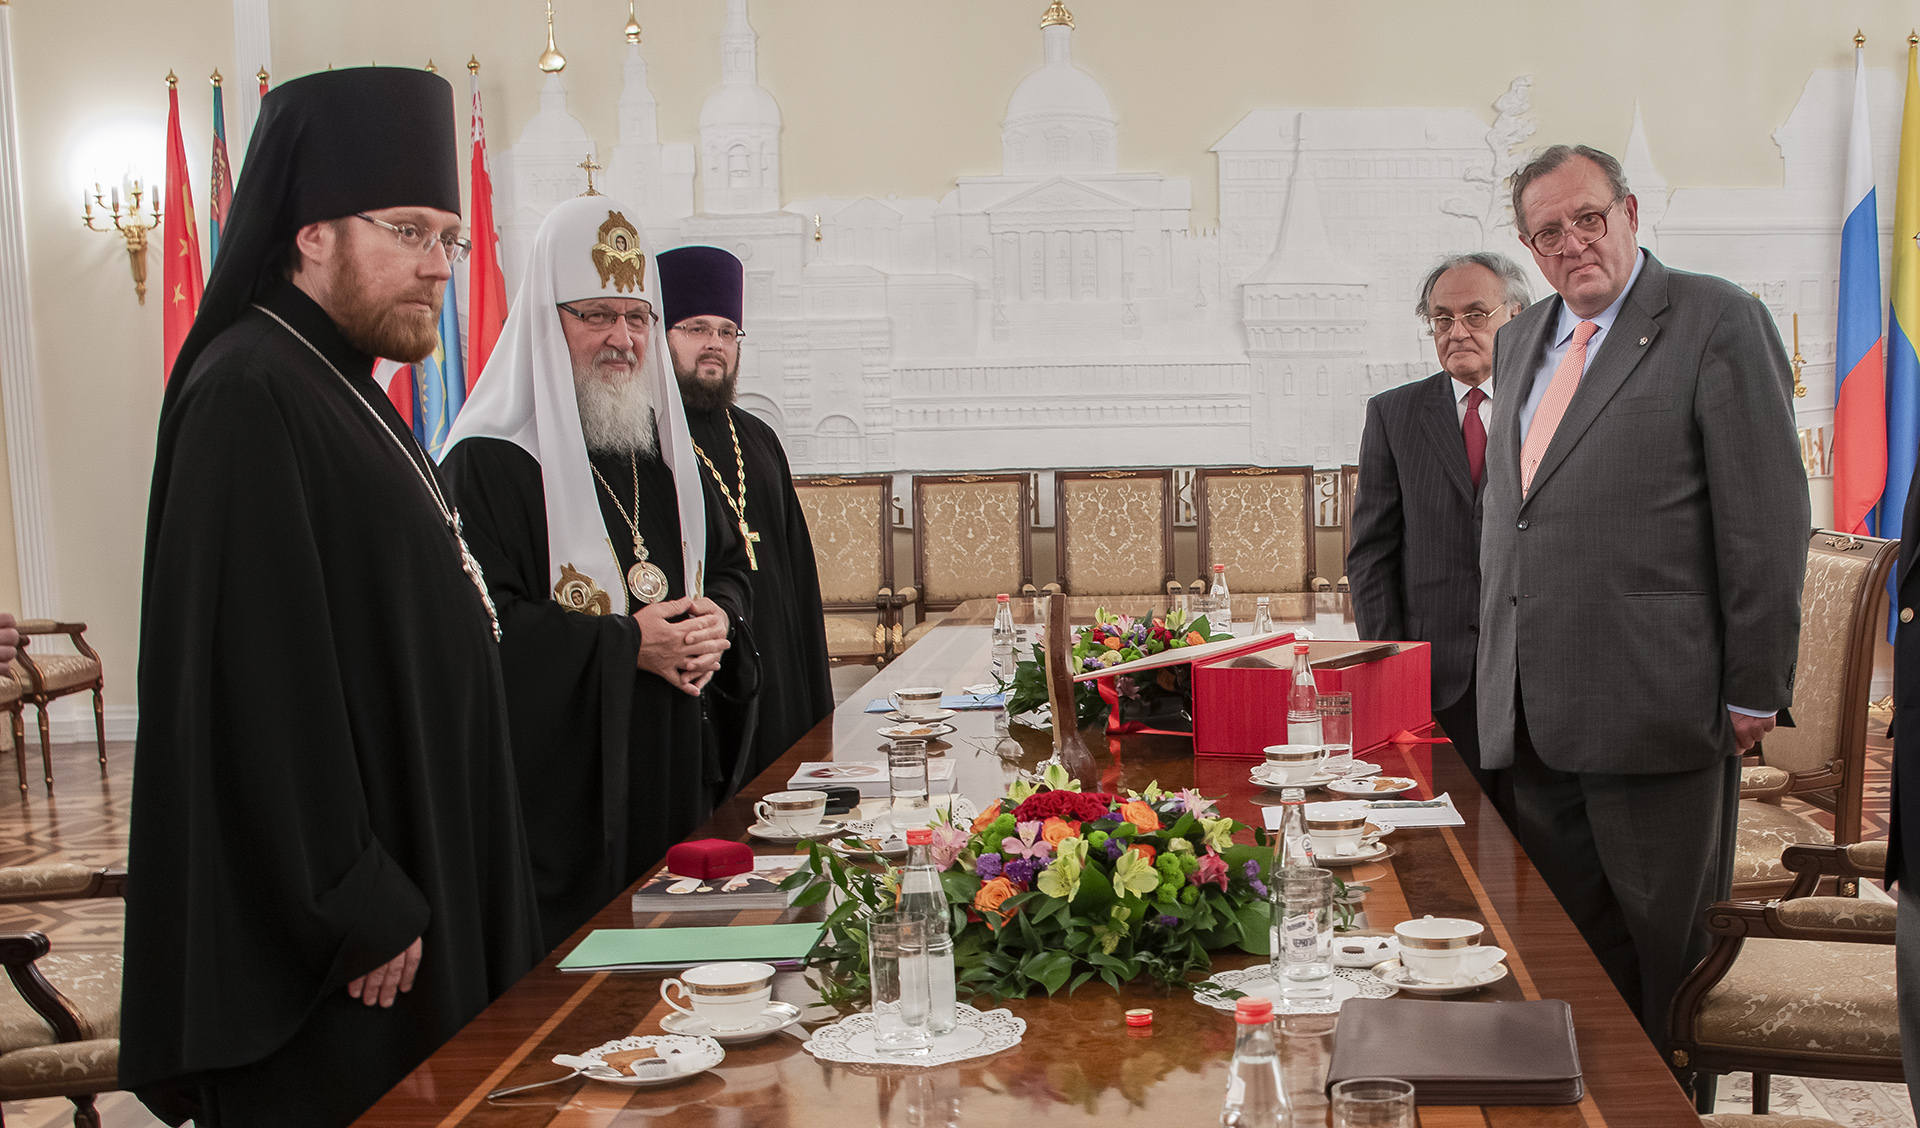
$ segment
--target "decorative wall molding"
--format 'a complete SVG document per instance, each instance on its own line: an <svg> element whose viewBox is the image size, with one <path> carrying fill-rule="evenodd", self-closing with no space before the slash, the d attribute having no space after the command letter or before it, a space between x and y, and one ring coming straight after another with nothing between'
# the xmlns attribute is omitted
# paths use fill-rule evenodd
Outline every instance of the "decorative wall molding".
<svg viewBox="0 0 1920 1128"><path fill-rule="evenodd" d="M233 0L235 39L236 74L225 88L232 100L229 111L234 116L227 136L243 140L230 154L236 173L244 158L248 140L259 111L260 98L256 74L263 69L272 75L272 57L268 0Z"/></svg>
<svg viewBox="0 0 1920 1128"><path fill-rule="evenodd" d="M23 183L12 50L10 5L0 5L0 403L4 404L8 462L21 614L26 617L56 616L58 597L36 358L32 325L31 290L28 279Z"/></svg>

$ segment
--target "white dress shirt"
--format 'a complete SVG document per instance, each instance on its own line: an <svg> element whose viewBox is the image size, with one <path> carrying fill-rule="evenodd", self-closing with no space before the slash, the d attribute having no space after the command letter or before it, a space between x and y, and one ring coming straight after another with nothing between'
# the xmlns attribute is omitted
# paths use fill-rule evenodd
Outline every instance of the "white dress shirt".
<svg viewBox="0 0 1920 1128"><path fill-rule="evenodd" d="M1456 378L1450 378L1455 399L1456 420L1463 429L1467 411L1467 398L1473 388ZM1478 408L1483 428L1490 434L1492 422L1492 404L1493 380L1490 375L1481 384L1477 385L1487 398L1481 402Z"/></svg>

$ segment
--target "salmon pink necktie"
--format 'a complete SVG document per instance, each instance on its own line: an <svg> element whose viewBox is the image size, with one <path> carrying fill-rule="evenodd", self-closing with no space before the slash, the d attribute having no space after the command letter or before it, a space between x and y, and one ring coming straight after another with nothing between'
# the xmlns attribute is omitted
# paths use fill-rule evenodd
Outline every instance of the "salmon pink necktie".
<svg viewBox="0 0 1920 1128"><path fill-rule="evenodd" d="M1598 330L1597 323L1582 320L1573 332L1570 347L1557 368L1546 392L1533 418L1521 451L1521 471L1523 498L1527 495L1539 465L1577 387L1584 370L1589 340Z"/></svg>

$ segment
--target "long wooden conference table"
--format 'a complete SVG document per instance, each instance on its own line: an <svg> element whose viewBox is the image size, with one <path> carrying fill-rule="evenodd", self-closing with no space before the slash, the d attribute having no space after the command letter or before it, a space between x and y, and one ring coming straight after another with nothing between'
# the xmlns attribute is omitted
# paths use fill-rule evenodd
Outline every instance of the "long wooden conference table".
<svg viewBox="0 0 1920 1128"><path fill-rule="evenodd" d="M992 1056L936 1068L852 1066L819 1062L803 1049L804 1027L730 1049L718 1068L678 1085L638 1090L578 1079L490 1102L489 1091L565 1075L550 1059L632 1034L662 1034L661 973L562 973L554 966L590 929L768 923L819 916L819 910L634 914L624 893L388 1094L358 1122L365 1125L575 1128L656 1125L722 1128L840 1128L939 1125L1198 1125L1215 1123L1225 1093L1233 1036L1232 1017L1142 981L1117 994L1095 979L1072 994L1001 1002L1029 1024L1021 1045ZM1423 1128L1698 1127L1696 1113L1556 901L1448 745L1406 745L1370 755L1390 773L1418 777L1422 796L1450 792L1467 825L1448 829L1400 829L1390 836L1391 857L1350 867L1351 878L1373 887L1365 905L1372 928L1427 914L1473 918L1509 953L1510 976L1459 1001L1553 998L1571 1003L1588 1094L1581 1104L1555 1107L1422 1107ZM940 684L951 692L986 679L992 603L964 606L854 694L695 835L745 841L754 799L783 786L801 761L880 759L886 742L874 730L886 723L864 706L901 686ZM1247 762L1195 759L1187 738L1088 734L1101 789L1196 786L1242 822L1259 824L1259 804L1278 801L1249 782ZM1016 764L996 756L993 712L962 712L943 754L955 762L955 789L983 806L1051 751L1049 734L1013 727L1025 753ZM1283 1019L1283 1052L1298 1125L1327 1123L1323 1083L1337 1017L1295 1016ZM1273 596L1274 618L1282 630L1304 625L1319 637L1354 637L1345 595ZM806 1007L817 1000L801 972L778 977L774 996ZM1073 600L1072 620L1089 622L1094 605L1138 613L1150 600ZM1229 951L1215 954L1214 970L1249 966L1258 958ZM1123 1013L1139 1006L1154 1010L1151 1028L1128 1028ZM1251 619L1252 599L1236 596L1236 619ZM785 850L756 842L757 853Z"/></svg>

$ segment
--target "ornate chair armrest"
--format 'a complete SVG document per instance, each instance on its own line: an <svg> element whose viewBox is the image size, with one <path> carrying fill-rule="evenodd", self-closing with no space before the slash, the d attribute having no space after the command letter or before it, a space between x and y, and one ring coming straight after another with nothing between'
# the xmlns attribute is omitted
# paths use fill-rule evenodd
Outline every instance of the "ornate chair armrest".
<svg viewBox="0 0 1920 1128"><path fill-rule="evenodd" d="M1334 589L1339 592L1349 592L1350 588L1349 577L1344 574L1339 577Z"/></svg>
<svg viewBox="0 0 1920 1128"><path fill-rule="evenodd" d="M1065 591L1061 583L1055 582L1050 582L1042 587L1042 592L1048 595L1061 594Z"/></svg>
<svg viewBox="0 0 1920 1128"><path fill-rule="evenodd" d="M126 871L92 868L60 862L0 867L0 904L21 903L124 896Z"/></svg>
<svg viewBox="0 0 1920 1128"><path fill-rule="evenodd" d="M879 609L886 609L892 607L894 596L892 590L884 586L877 589L874 599L874 606Z"/></svg>
<svg viewBox="0 0 1920 1128"><path fill-rule="evenodd" d="M1785 797L1792 788L1793 778L1791 774L1779 768L1763 766L1741 768L1740 798L1765 801Z"/></svg>
<svg viewBox="0 0 1920 1128"><path fill-rule="evenodd" d="M1820 844L1798 844L1787 847L1782 853L1782 866L1796 875L1792 885L1782 899L1791 900L1806 897L1813 893L1822 877L1884 878L1886 862L1886 842L1880 841L1841 846Z"/></svg>
<svg viewBox="0 0 1920 1128"><path fill-rule="evenodd" d="M916 586L908 585L897 590L893 596L893 606L902 607L919 602L920 594Z"/></svg>
<svg viewBox="0 0 1920 1128"><path fill-rule="evenodd" d="M1171 598L1177 598L1184 591L1184 587L1178 580L1169 580L1166 584L1166 594Z"/></svg>
<svg viewBox="0 0 1920 1128"><path fill-rule="evenodd" d="M1811 896L1769 905L1769 921L1779 938L1840 942L1894 944L1896 908L1894 904L1848 897Z"/></svg>
<svg viewBox="0 0 1920 1128"><path fill-rule="evenodd" d="M1188 585L1188 593L1191 595L1199 595L1203 594L1207 591L1207 587L1202 579L1197 578Z"/></svg>
<svg viewBox="0 0 1920 1128"><path fill-rule="evenodd" d="M1030 582L1021 585L1020 594L1023 598L1035 598L1039 593L1037 588Z"/></svg>
<svg viewBox="0 0 1920 1128"><path fill-rule="evenodd" d="M29 636L58 633L65 633L67 626L53 619L29 619L19 621L16 625L20 634Z"/></svg>
<svg viewBox="0 0 1920 1128"><path fill-rule="evenodd" d="M22 933L0 933L0 962L21 996L36 1013L52 1027L59 1042L82 1041L80 1017L73 1005L45 979L33 962L50 951L50 943L42 933L31 931Z"/></svg>
<svg viewBox="0 0 1920 1128"><path fill-rule="evenodd" d="M1316 576L1311 581L1311 587L1314 592L1323 592L1330 591L1334 588L1332 582L1325 578Z"/></svg>

